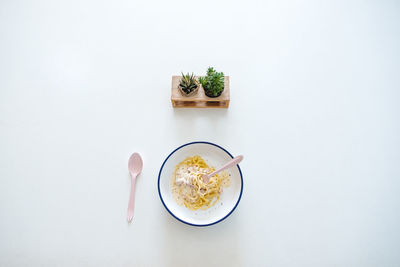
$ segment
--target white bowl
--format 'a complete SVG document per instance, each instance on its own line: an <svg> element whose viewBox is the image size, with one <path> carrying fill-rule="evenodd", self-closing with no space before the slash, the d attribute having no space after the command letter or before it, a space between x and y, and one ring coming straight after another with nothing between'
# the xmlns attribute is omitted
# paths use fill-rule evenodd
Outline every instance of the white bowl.
<svg viewBox="0 0 400 267"><path fill-rule="evenodd" d="M213 206L206 210L199 210L193 211L176 203L172 196L172 176L176 165L189 156L200 155L206 161L208 165L217 168L223 165L234 157L226 150L215 144L207 142L193 142L182 145L171 152L162 165L158 177L158 189L160 198L163 204L169 213L178 220L184 223L195 226L208 226L219 222L225 219L234 211L240 200L243 188L243 180L241 171L238 165L227 170L230 175L231 181L231 185L223 190L219 201Z"/></svg>

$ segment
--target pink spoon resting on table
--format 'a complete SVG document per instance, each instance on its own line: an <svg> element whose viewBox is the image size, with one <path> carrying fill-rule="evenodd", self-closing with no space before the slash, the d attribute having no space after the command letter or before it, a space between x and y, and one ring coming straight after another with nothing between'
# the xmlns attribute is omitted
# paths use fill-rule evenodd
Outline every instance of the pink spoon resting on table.
<svg viewBox="0 0 400 267"><path fill-rule="evenodd" d="M143 167L143 163L142 159L138 153L133 153L129 159L128 165L128 169L130 173L131 177L131 189L128 206L127 215L127 219L130 223L133 217L134 205L134 200L135 188L136 178L140 173L141 172Z"/></svg>
<svg viewBox="0 0 400 267"><path fill-rule="evenodd" d="M224 170L232 167L238 164L243 160L243 156L241 155L234 158L228 162L220 168L209 174L204 174L202 177L204 182L207 183L208 183L210 178L220 172Z"/></svg>

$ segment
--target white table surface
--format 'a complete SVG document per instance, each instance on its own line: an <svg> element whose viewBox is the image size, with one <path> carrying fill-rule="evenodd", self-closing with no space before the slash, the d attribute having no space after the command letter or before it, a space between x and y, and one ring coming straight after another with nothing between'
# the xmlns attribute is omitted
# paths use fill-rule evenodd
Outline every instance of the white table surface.
<svg viewBox="0 0 400 267"><path fill-rule="evenodd" d="M400 4L396 1L132 1L10 1L0 2L0 266L204 266L399 266L400 262L400 121L399 117L400 69ZM195 140L213 141L235 154L243 154L244 192L238 208L228 219L212 227L198 228L182 224L169 215L160 202L156 185L158 172L163 160L177 146ZM211 65L231 76L231 104L228 110L172 109L170 101L171 76L182 71L202 74ZM145 167L137 182L135 217L130 225L125 220L130 180L127 171L128 156L135 151L141 152Z"/></svg>

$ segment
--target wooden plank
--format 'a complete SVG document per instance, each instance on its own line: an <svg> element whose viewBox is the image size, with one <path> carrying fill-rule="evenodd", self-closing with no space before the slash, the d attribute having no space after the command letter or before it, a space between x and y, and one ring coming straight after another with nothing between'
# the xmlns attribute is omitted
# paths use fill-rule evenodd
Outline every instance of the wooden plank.
<svg viewBox="0 0 400 267"><path fill-rule="evenodd" d="M172 76L171 102L174 108L228 108L230 100L230 83L229 76L224 76L224 90L219 97L213 98L206 96L204 90L201 85L197 92L193 95L188 97L182 95L178 87L181 76Z"/></svg>

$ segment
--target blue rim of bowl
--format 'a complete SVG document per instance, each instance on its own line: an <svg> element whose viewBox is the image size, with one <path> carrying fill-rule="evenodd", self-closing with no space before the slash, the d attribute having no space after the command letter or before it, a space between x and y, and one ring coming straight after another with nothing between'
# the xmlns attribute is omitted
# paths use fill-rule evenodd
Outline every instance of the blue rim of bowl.
<svg viewBox="0 0 400 267"><path fill-rule="evenodd" d="M239 172L241 180L241 185L240 194L238 199L235 205L231 211L226 215L222 218L214 222L207 224L193 224L185 221L181 219L176 216L169 210L164 201L161 194L160 189L160 179L163 168L165 164L168 160L172 154L173 154L178 150L186 146L194 144L207 144L212 145L219 148L225 152L232 158L234 157L227 151L227 150L220 146L216 144L210 142L202 141L197 141L188 143L185 144L180 146L171 152L168 156L164 161L160 169L158 177L158 191L160 199L162 203L168 212L176 219L181 222L192 226L203 227L213 225L218 223L222 221L228 217L235 210L239 203L240 202L243 190L243 179L241 170L238 164L237 167L239 171Z"/></svg>

